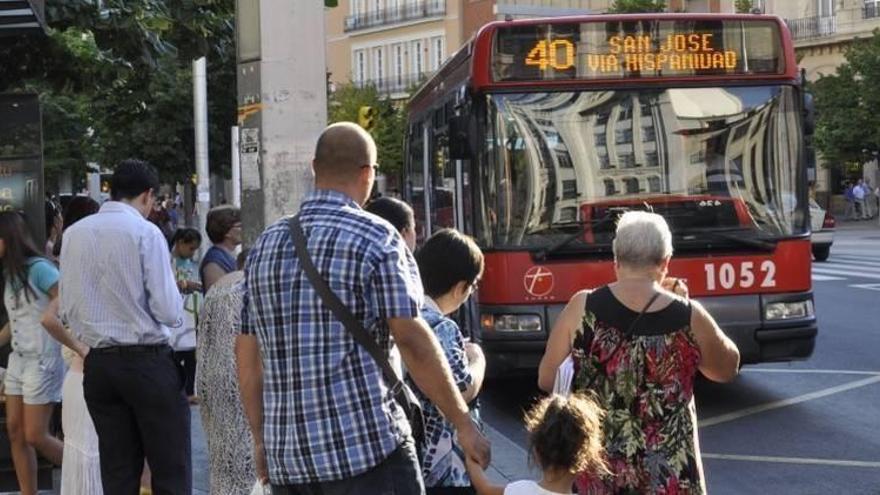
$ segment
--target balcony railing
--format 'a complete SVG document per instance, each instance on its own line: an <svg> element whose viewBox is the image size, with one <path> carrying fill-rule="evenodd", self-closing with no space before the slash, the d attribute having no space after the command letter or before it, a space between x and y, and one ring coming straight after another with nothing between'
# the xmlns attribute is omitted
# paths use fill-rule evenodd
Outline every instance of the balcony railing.
<svg viewBox="0 0 880 495"><path fill-rule="evenodd" d="M363 81L354 81L355 86L363 88L363 87L374 86L380 94L394 94L405 93L423 81L427 76L423 74L405 74L407 75L394 76L381 79L371 79Z"/></svg>
<svg viewBox="0 0 880 495"><path fill-rule="evenodd" d="M816 38L833 35L837 32L837 16L831 16L823 17L817 16L795 19L786 19L786 22L791 32L793 39L798 40Z"/></svg>
<svg viewBox="0 0 880 495"><path fill-rule="evenodd" d="M361 14L346 16L344 30L347 32L381 26L426 18L445 15L446 11L446 0L423 0L415 2L410 2L390 8L372 11Z"/></svg>
<svg viewBox="0 0 880 495"><path fill-rule="evenodd" d="M869 19L876 18L880 17L880 4L876 3L865 3L862 10L863 15L863 19Z"/></svg>

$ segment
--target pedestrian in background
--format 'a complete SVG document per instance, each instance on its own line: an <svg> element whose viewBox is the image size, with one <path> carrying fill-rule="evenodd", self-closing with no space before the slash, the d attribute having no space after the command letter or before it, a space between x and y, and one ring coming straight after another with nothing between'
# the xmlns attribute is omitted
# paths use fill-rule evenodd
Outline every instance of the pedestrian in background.
<svg viewBox="0 0 880 495"><path fill-rule="evenodd" d="M45 218L45 233L46 237L45 252L45 256L51 260L55 260L57 256L55 252L54 246L60 242L63 222L61 209L54 201L46 200L44 208Z"/></svg>
<svg viewBox="0 0 880 495"><path fill-rule="evenodd" d="M183 304L172 270L167 241L157 227L146 220L152 208L159 182L155 169L144 161L126 160L118 165L111 180L111 201L104 203L98 213L82 219L66 231L62 249L61 314L79 340L91 348L84 362L84 396L98 435L103 488L109 494L138 494L145 455L150 467L153 493L158 494L190 495L192 490L190 429L190 411L184 392L184 382L169 345L169 327L176 328L183 324Z"/></svg>
<svg viewBox="0 0 880 495"><path fill-rule="evenodd" d="M59 300L55 298L50 304L42 319L42 324L53 336L63 335L72 340L66 344L64 339L56 337L59 342L66 345L62 348L62 355L68 366L62 389L62 429L64 433L64 447L60 486L60 495L103 495L101 477L98 439L94 424L86 406L83 390L83 358L88 352L88 347L76 340L57 318ZM94 200L86 196L75 196L68 204L65 210L63 220L63 232L80 220L97 212L101 206ZM63 239L63 235L54 246L59 255Z"/></svg>
<svg viewBox="0 0 880 495"><path fill-rule="evenodd" d="M527 480L515 481L504 486L492 484L481 467L472 461L468 461L468 470L478 495L556 495L571 494L571 488L577 476L585 474L599 475L609 473L604 457L602 430L603 411L591 398L581 394L574 394L567 397L556 395L542 399L525 416L530 458L542 470L542 479L538 482Z"/></svg>
<svg viewBox="0 0 880 495"><path fill-rule="evenodd" d="M200 396L200 412L207 442L210 471L210 494L248 494L254 485L256 478L253 454L253 440L245 417L236 375L234 348L236 336L240 334L243 287L243 266L246 252L242 251L237 260L238 270L223 277L215 283L205 296L203 315L199 322L198 357L196 379Z"/></svg>
<svg viewBox="0 0 880 495"><path fill-rule="evenodd" d="M182 228L175 231L171 241L171 254L172 264L179 289L184 299L184 325L177 331L172 331L171 347L173 348L175 361L183 368L185 377L185 389L189 403L197 402L195 391L196 353L198 319L201 307L201 284L198 280L198 265L193 259L200 247L202 240L201 234L195 228Z"/></svg>
<svg viewBox="0 0 880 495"><path fill-rule="evenodd" d="M242 241L242 227L239 208L231 206L220 206L210 210L207 215L206 224L206 233L213 245L203 256L200 267L200 275L203 293L207 292L213 284L223 276L236 270L235 251Z"/></svg>
<svg viewBox="0 0 880 495"><path fill-rule="evenodd" d="M852 220L856 218L856 211L854 191L854 185L849 181L845 182L844 197L847 203L846 208L844 213L844 217L849 220Z"/></svg>
<svg viewBox="0 0 880 495"><path fill-rule="evenodd" d="M857 219L866 219L868 218L865 199L866 195L866 190L862 179L859 179L853 189L853 194L855 206L855 214Z"/></svg>
<svg viewBox="0 0 880 495"><path fill-rule="evenodd" d="M693 388L698 371L711 381L728 382L736 376L739 364L739 351L700 304L687 298L687 290L682 281L666 277L672 253L672 237L664 217L653 213L631 211L621 215L612 245L617 281L593 291L580 291L573 296L555 323L539 368L539 388L552 392L557 371L569 355L573 358L575 371L572 392L594 393L607 415L604 422L605 448L612 475L597 477L585 476L577 480L581 494L653 493L660 487L676 486L679 493L702 494L706 491L698 443Z"/></svg>
<svg viewBox="0 0 880 495"><path fill-rule="evenodd" d="M257 477L270 480L274 494L315 493L331 494L425 493L410 426L403 408L395 401L378 363L333 314L309 281L295 250L287 217L268 227L254 244L246 262L242 334L237 339L236 352L242 398L255 443ZM329 125L318 140L314 161L315 189L302 202L298 218L307 241L307 253L341 302L387 356L393 337L413 380L454 426L464 453L485 467L489 460L489 445L472 421L432 331L419 316L423 295L414 258L391 225L361 210L374 184L377 166L375 144L368 133L352 122Z"/></svg>
<svg viewBox="0 0 880 495"><path fill-rule="evenodd" d="M411 252L415 252L416 242L416 237L414 213L412 207L402 200L390 197L380 197L371 201L365 206L365 210L386 220L399 232L405 243Z"/></svg>
<svg viewBox="0 0 880 495"><path fill-rule="evenodd" d="M60 402L64 373L64 366L59 343L50 336L41 323L43 314L58 294L58 268L46 258L44 249L38 248L32 239L23 217L17 211L0 212L0 265L2 269L3 301L9 320L1 333L11 333L12 350L5 375L6 423L12 458L21 493L31 495L37 494L37 451L55 465L61 465L64 445L48 431L55 403Z"/></svg>
<svg viewBox="0 0 880 495"><path fill-rule="evenodd" d="M478 344L465 341L458 325L449 316L460 308L477 288L484 266L483 254L472 239L453 229L442 229L428 239L416 255L419 271L426 296L421 311L422 316L432 329L443 351L452 373L455 384L466 402L473 403L482 387L487 362ZM428 494L448 495L475 493L468 475L465 456L455 437L454 427L423 393L417 392L423 407L425 426L425 441L421 468ZM479 411L472 405L470 413L473 421L479 423Z"/></svg>

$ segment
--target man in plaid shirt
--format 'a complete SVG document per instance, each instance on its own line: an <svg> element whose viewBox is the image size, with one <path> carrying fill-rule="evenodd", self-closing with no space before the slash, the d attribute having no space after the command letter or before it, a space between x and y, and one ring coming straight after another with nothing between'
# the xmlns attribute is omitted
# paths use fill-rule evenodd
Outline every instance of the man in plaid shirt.
<svg viewBox="0 0 880 495"><path fill-rule="evenodd" d="M246 266L246 285L241 334L236 345L240 386L246 413L253 433L258 477L271 483L275 494L338 494L425 493L410 427L402 409L394 400L377 364L321 302L298 262L285 217L265 230L250 252ZM375 144L369 134L352 123L331 124L319 138L313 164L317 188L301 203L300 219L314 263L331 288L384 349L390 350L392 336L414 381L453 424L466 454L486 467L489 461L489 444L469 418L467 405L455 386L448 365L430 327L418 316L423 297L416 262L396 230L387 222L361 210L372 189L377 168Z"/></svg>

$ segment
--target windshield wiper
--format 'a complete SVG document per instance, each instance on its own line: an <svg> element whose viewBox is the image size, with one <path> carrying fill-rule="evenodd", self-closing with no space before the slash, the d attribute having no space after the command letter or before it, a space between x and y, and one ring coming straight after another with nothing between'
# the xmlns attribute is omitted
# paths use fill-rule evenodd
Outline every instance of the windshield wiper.
<svg viewBox="0 0 880 495"><path fill-rule="evenodd" d="M778 242L776 239L758 237L747 235L753 231L748 229L738 228L721 228L722 229L691 230L675 234L678 239L689 242L709 241L705 243L710 245L712 240L718 241L750 247L765 251L771 251L775 249Z"/></svg>
<svg viewBox="0 0 880 495"><path fill-rule="evenodd" d="M575 240L584 236L588 228L593 229L603 226L610 223L616 222L617 217L610 215L599 219L595 219L587 222L580 222L573 224L578 226L576 231L554 244L545 248L536 251L534 255L535 260L540 261L546 260L548 256L558 252ZM605 251L608 249L604 247L600 251ZM596 246L594 246L594 251Z"/></svg>

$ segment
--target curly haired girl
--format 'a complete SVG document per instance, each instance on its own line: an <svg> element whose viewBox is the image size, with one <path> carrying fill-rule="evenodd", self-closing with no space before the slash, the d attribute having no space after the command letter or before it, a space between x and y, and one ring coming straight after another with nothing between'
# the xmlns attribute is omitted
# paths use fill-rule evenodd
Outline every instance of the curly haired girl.
<svg viewBox="0 0 880 495"><path fill-rule="evenodd" d="M539 401L525 416L526 429L529 433L530 458L542 469L543 476L541 481L521 480L502 486L491 484L479 464L468 459L468 472L478 495L553 495L570 494L576 475L583 473L604 474L608 472L604 457L601 423L604 413L594 401L582 394L574 394L569 397L554 395Z"/></svg>

